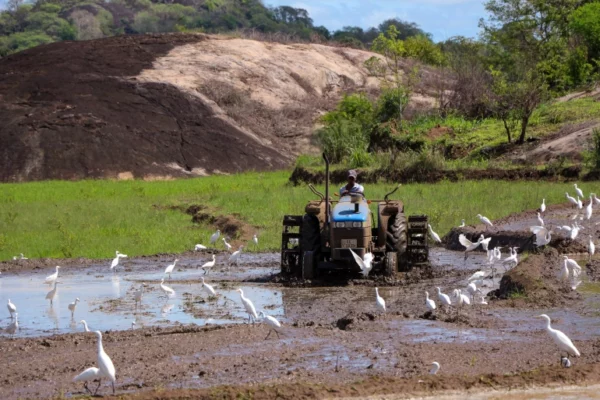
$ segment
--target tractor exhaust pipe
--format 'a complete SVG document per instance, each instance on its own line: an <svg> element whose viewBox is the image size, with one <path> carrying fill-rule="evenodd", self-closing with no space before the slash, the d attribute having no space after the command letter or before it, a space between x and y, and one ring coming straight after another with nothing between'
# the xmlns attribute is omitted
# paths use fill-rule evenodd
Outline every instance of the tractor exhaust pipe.
<svg viewBox="0 0 600 400"><path fill-rule="evenodd" d="M326 224L325 222L326 228L330 223L330 213L329 192L330 174L329 170L330 164L330 162L328 158L324 152L323 155L322 155L326 165L325 189L325 198Z"/></svg>

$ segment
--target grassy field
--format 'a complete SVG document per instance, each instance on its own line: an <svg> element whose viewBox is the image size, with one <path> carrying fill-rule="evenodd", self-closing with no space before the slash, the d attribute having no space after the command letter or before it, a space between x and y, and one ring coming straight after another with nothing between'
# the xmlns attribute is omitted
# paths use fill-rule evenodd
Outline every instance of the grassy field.
<svg viewBox="0 0 600 400"><path fill-rule="evenodd" d="M112 258L116 249L131 256L190 250L196 242L206 244L215 227L192 223L191 216L172 206L207 205L215 215L239 214L242 220L254 227L259 234L261 251L278 249L280 245L281 222L283 214L301 214L307 201L314 197L306 187L292 187L287 182L289 171L268 173L253 173L171 181L87 181L73 182L55 181L0 185L0 260L10 259L21 252L32 258L49 257L58 258L69 257ZM538 207L543 197L550 203L563 202L565 191L573 189L571 184L532 182L467 181L458 183L419 184L402 186L396 196L404 201L409 214L427 213L435 230L443 236L464 217L470 225L478 222L476 214L481 213L491 218L498 218L515 212ZM381 198L394 183L366 186L368 197L372 199ZM583 191L595 189L584 184Z"/></svg>

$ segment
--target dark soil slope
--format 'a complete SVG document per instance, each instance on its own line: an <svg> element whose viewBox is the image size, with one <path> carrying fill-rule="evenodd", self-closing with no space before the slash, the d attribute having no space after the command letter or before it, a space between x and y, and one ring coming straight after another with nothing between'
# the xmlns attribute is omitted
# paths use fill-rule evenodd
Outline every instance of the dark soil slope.
<svg viewBox="0 0 600 400"><path fill-rule="evenodd" d="M125 176L146 177L184 176L188 174L201 175L205 173L271 169L286 166L288 158L215 115L201 99L167 84L136 82L134 77L144 69L151 68L152 62L176 46L204 40L202 35L169 34L156 35L124 36L92 41L56 43L35 48L0 60L0 181L22 181L48 179L72 179Z"/></svg>

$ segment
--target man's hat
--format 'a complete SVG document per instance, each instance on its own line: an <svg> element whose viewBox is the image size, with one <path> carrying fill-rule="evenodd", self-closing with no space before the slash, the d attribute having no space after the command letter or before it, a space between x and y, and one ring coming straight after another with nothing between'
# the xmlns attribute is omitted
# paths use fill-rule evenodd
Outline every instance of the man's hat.
<svg viewBox="0 0 600 400"><path fill-rule="evenodd" d="M357 174L356 170L349 170L348 173L348 178L352 177L356 179L357 178Z"/></svg>

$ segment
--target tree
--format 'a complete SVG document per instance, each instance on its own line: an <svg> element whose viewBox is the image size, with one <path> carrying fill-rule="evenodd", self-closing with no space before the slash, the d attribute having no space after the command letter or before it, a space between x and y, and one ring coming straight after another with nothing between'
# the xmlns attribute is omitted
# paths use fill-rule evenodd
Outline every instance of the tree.
<svg viewBox="0 0 600 400"><path fill-rule="evenodd" d="M394 18L392 19L388 19L382 22L378 27L378 32L387 32L391 26L395 27L398 33L398 39L405 40L411 37L418 36L424 36L431 40L431 34L427 33L420 28L416 23L412 22L407 22Z"/></svg>
<svg viewBox="0 0 600 400"><path fill-rule="evenodd" d="M589 49L592 57L599 58L600 56L600 2L596 2L594 3L586 4L574 11L570 20L570 27L574 32L583 38Z"/></svg>

